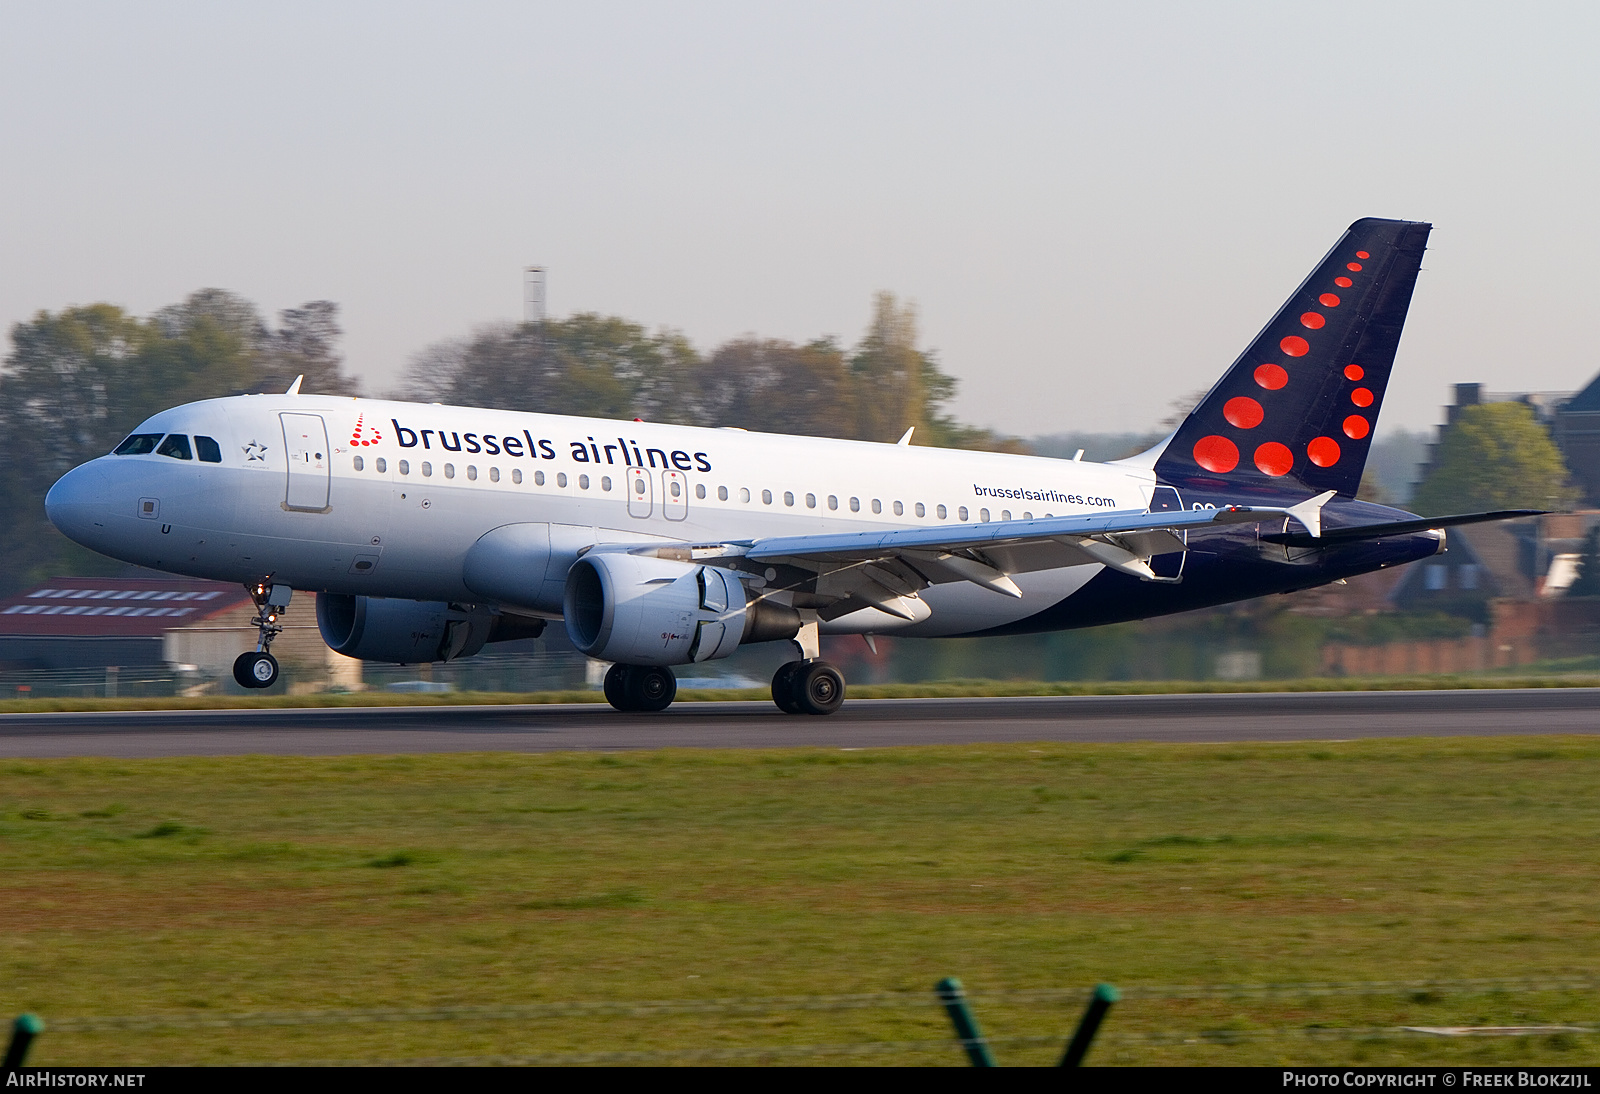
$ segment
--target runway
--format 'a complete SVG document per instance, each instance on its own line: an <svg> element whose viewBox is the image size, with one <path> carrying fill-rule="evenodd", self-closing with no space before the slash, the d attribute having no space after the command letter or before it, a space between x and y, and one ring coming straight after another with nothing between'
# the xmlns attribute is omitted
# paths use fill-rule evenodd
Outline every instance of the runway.
<svg viewBox="0 0 1600 1094"><path fill-rule="evenodd" d="M788 747L868 748L915 745L1026 742L1279 742L1388 737L1430 737L1600 733L1600 689L1558 689L1221 694L1011 698L853 700L833 717L785 716L768 703L682 703L653 716L620 714L603 705L469 706L24 714L0 714L0 756L4 758L387 754L477 751L611 751L676 747L741 749Z"/></svg>

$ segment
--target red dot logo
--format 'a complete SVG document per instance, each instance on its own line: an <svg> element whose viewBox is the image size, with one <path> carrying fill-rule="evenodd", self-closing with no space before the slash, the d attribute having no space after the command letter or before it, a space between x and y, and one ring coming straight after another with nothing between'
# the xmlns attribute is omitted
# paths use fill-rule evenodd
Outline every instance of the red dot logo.
<svg viewBox="0 0 1600 1094"><path fill-rule="evenodd" d="M1309 329L1321 329L1325 324L1326 320L1320 313L1312 312L1308 312L1301 315L1300 320L1301 324Z"/></svg>
<svg viewBox="0 0 1600 1094"><path fill-rule="evenodd" d="M1365 408L1371 406L1374 401L1373 393L1368 389L1363 387L1357 388L1351 393L1351 400L1356 406Z"/></svg>
<svg viewBox="0 0 1600 1094"><path fill-rule="evenodd" d="M1193 454L1196 461L1202 468L1215 473L1226 473L1233 470L1239 463L1239 451L1232 441L1218 435L1211 435L1202 438L1195 443Z"/></svg>
<svg viewBox="0 0 1600 1094"><path fill-rule="evenodd" d="M1252 398L1242 396L1229 399L1224 407L1224 417L1230 424L1242 429L1251 429L1260 424L1265 416L1261 404Z"/></svg>
<svg viewBox="0 0 1600 1094"><path fill-rule="evenodd" d="M1332 293L1324 293L1319 296L1319 301L1323 306L1331 308L1339 306L1341 302L1340 297Z"/></svg>
<svg viewBox="0 0 1600 1094"><path fill-rule="evenodd" d="M1319 436L1308 443L1307 450L1308 457L1312 463L1319 467L1330 467L1337 463L1340 457L1340 448L1337 442L1330 437Z"/></svg>
<svg viewBox="0 0 1600 1094"><path fill-rule="evenodd" d="M1256 383L1263 388L1269 390L1281 390L1288 382L1288 373L1280 366L1273 363L1266 363L1257 367L1254 372L1254 378Z"/></svg>
<svg viewBox="0 0 1600 1094"><path fill-rule="evenodd" d="M1363 260L1369 259L1370 257L1369 253L1363 250L1363 251L1356 251L1356 257Z"/></svg>
<svg viewBox="0 0 1600 1094"><path fill-rule="evenodd" d="M1363 267L1361 263L1357 262L1349 262L1346 267L1349 271L1357 272L1361 271Z"/></svg>
<svg viewBox="0 0 1600 1094"><path fill-rule="evenodd" d="M1302 337L1295 335L1290 335L1280 340L1280 349L1289 356L1296 357L1305 356L1309 351L1309 343Z"/></svg>
<svg viewBox="0 0 1600 1094"><path fill-rule="evenodd" d="M1343 431L1348 437L1358 440L1365 438L1371 429L1367 420L1359 415L1350 415L1343 421Z"/></svg>
<svg viewBox="0 0 1600 1094"><path fill-rule="evenodd" d="M1254 461L1257 468L1264 474L1275 477L1283 476L1291 470L1293 465L1293 454L1287 446L1277 442L1268 442L1261 445L1255 450Z"/></svg>
<svg viewBox="0 0 1600 1094"><path fill-rule="evenodd" d="M1358 365L1353 363L1346 366L1343 371L1346 378L1355 381L1361 380L1364 376L1364 369Z"/></svg>
<svg viewBox="0 0 1600 1094"><path fill-rule="evenodd" d="M1342 288L1348 288L1353 285L1353 281L1350 278L1343 276L1335 278L1335 285Z"/></svg>

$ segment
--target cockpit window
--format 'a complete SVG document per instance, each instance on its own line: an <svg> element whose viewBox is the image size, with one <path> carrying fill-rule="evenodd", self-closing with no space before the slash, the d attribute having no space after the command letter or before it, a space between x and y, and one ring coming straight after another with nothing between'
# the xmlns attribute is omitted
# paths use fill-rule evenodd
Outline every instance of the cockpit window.
<svg viewBox="0 0 1600 1094"><path fill-rule="evenodd" d="M218 463L222 462L220 447L215 439L205 436L196 435L194 441L199 460L203 462Z"/></svg>
<svg viewBox="0 0 1600 1094"><path fill-rule="evenodd" d="M183 460L192 460L192 455L188 437L181 434L169 434L157 449L157 454Z"/></svg>
<svg viewBox="0 0 1600 1094"><path fill-rule="evenodd" d="M163 436L160 432L150 434L134 434L129 436L115 448L113 454L118 455L136 455L152 453Z"/></svg>

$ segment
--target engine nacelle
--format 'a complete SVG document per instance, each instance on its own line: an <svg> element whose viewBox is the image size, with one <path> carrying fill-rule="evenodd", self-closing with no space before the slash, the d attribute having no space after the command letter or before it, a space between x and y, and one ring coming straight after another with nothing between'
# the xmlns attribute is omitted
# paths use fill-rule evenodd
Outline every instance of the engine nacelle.
<svg viewBox="0 0 1600 1094"><path fill-rule="evenodd" d="M794 609L759 601L751 603L737 573L715 567L620 552L596 552L578 559L568 572L563 605L566 628L571 641L581 652L596 659L640 665L677 665L729 656L743 642L794 637L801 622Z"/></svg>
<svg viewBox="0 0 1600 1094"><path fill-rule="evenodd" d="M494 614L483 608L461 609L442 602L425 602L354 595L319 593L317 597L317 622L324 641L337 653L367 661L416 664L446 661L477 654L490 638L496 622Z"/></svg>

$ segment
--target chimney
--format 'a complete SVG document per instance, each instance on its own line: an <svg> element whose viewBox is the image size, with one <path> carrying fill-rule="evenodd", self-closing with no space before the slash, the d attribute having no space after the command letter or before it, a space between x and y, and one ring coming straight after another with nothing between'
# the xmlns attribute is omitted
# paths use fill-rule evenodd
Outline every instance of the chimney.
<svg viewBox="0 0 1600 1094"><path fill-rule="evenodd" d="M542 324L546 317L546 268L541 266L524 267L523 285L524 323Z"/></svg>

